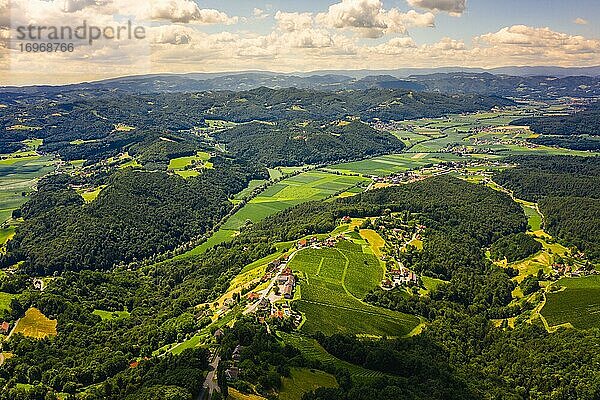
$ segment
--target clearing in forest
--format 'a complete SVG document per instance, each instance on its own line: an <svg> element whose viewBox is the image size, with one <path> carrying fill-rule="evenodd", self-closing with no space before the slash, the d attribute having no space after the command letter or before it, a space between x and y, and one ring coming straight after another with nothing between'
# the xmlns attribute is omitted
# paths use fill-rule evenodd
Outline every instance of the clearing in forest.
<svg viewBox="0 0 600 400"><path fill-rule="evenodd" d="M44 315L41 311L36 308L32 307L26 311L25 316L18 320L14 330L13 334L21 333L25 336L41 339L49 336L53 336L57 334L57 320L51 320Z"/></svg>

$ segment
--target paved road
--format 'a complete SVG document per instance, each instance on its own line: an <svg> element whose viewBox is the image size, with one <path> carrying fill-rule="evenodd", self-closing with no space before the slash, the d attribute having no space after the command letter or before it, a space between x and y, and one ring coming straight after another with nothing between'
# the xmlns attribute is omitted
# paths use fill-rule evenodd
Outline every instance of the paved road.
<svg viewBox="0 0 600 400"><path fill-rule="evenodd" d="M213 359L210 365L212 369L207 375L201 391L198 396L198 400L206 400L210 399L214 391L220 392L220 388L219 388L216 375L218 366L221 359L219 355L216 355Z"/></svg>
<svg viewBox="0 0 600 400"><path fill-rule="evenodd" d="M263 292L260 298L255 302L247 306L247 308L243 311L243 315L247 315L255 312L259 304L269 293L275 284L277 279L283 270L287 266L294 256L299 250L297 249L290 254L286 263L280 267L278 271L272 279L269 285Z"/></svg>

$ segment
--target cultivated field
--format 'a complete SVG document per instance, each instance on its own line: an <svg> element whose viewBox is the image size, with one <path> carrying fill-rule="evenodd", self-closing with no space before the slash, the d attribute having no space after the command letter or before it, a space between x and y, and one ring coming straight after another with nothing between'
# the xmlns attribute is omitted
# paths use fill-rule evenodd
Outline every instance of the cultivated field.
<svg viewBox="0 0 600 400"><path fill-rule="evenodd" d="M384 176L394 173L401 172L422 167L428 164L434 164L446 161L454 161L462 159L458 156L450 153L428 153L427 151L423 153L405 153L381 156L365 160L347 163L338 164L329 168L331 169L347 173L358 173L367 175Z"/></svg>
<svg viewBox="0 0 600 400"><path fill-rule="evenodd" d="M49 319L36 308L31 307L27 310L24 317L19 320L13 332L14 334L21 333L26 336L40 339L49 336L53 336L57 334L56 328L57 326L57 321Z"/></svg>
<svg viewBox="0 0 600 400"><path fill-rule="evenodd" d="M50 157L43 157L36 155L25 155L17 153L5 157L0 160L0 224L10 218L13 210L20 207L28 199L21 194L24 192L30 192L36 181L36 179L52 171L54 166Z"/></svg>
<svg viewBox="0 0 600 400"><path fill-rule="evenodd" d="M278 335L282 338L285 343L297 348L306 359L319 361L325 366L337 369L347 369L353 378L379 378L385 375L381 372L367 369L357 365L341 360L327 352L315 339L310 338L297 334L278 332Z"/></svg>
<svg viewBox="0 0 600 400"><path fill-rule="evenodd" d="M169 171L172 171L181 176L185 178L195 176L197 176L201 173L195 169L188 168L194 165L200 168L211 168L212 164L208 160L210 159L210 155L205 152L199 152L194 156L189 156L176 158L170 160L168 168Z"/></svg>
<svg viewBox="0 0 600 400"><path fill-rule="evenodd" d="M278 394L280 400L301 400L304 393L312 391L320 387L339 387L334 376L321 371L304 368L291 368L291 376L288 378L284 377L282 380L282 387Z"/></svg>
<svg viewBox="0 0 600 400"><path fill-rule="evenodd" d="M10 305L11 301L14 296L14 295L8 293L2 292L0 292L0 311L5 310L10 310Z"/></svg>
<svg viewBox="0 0 600 400"><path fill-rule="evenodd" d="M477 113L466 115L453 115L441 118L427 118L398 122L400 129L390 131L408 147L405 153L382 156L360 161L335 165L330 168L341 171L381 176L422 167L426 164L469 159L470 157L485 158L496 158L513 154L566 155L589 155L590 153L544 146L531 147L526 145L525 140L536 136L526 127L508 126L511 121L531 114L531 110L524 108L520 109ZM467 150L464 156L447 152L448 145L463 145ZM483 127L487 129L483 131L476 131ZM490 150L496 154L486 154Z"/></svg>
<svg viewBox="0 0 600 400"><path fill-rule="evenodd" d="M275 213L306 201L319 200L338 192L342 192L361 182L368 182L365 178L354 176L343 176L320 171L309 171L283 180L269 187L258 196L254 198L244 207L230 218L222 229L238 229L248 220L255 222Z"/></svg>
<svg viewBox="0 0 600 400"><path fill-rule="evenodd" d="M582 329L591 328L600 328L600 276L596 275L577 278L562 278L552 286L557 288L564 287L563 290L546 294L546 302L541 311L549 326L554 326L569 323L576 328Z"/></svg>

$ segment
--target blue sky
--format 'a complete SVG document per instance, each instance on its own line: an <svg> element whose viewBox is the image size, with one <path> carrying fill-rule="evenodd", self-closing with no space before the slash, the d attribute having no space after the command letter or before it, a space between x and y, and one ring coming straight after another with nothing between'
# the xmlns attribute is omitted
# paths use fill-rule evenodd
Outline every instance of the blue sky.
<svg viewBox="0 0 600 400"><path fill-rule="evenodd" d="M436 29L416 28L410 29L410 34L418 43L432 43L446 36L467 41L475 36L498 30L503 27L520 24L541 27L548 27L563 32L590 37L600 38L600 0L501 0L497 1L487 0L468 0L465 12L461 17L453 17L443 13L436 14ZM241 0L205 0L197 2L200 7L219 9L231 15L251 17L254 8L270 10L271 14L279 10L289 12L323 12L336 1L304 0L300 1L280 0L255 1ZM250 29L256 32L268 33L272 27L273 19L259 21L253 20L239 24L239 29ZM385 8L397 8L404 11L414 9L404 0L382 0ZM586 25L579 25L572 22L577 18L585 18L590 22ZM209 30L219 31L219 27L213 27Z"/></svg>
<svg viewBox="0 0 600 400"><path fill-rule="evenodd" d="M2 39L12 36L9 28L2 26L2 15L7 13L0 0L0 51L8 52L10 57L0 57L0 69L9 73L0 74L0 80L49 83L49 77L58 82L89 80L112 76L147 73L220 72L224 71L265 70L284 72L361 69L382 70L412 67L445 67L454 66L490 68L504 66L600 66L600 0L298 0L135 0L11 0L8 5L11 24L80 25L82 20L101 26L122 24L125 17L147 27L147 39L143 41L97 41L94 46L80 47L72 54L24 54L15 47L3 46ZM48 70L59 71L52 75L41 72Z"/></svg>

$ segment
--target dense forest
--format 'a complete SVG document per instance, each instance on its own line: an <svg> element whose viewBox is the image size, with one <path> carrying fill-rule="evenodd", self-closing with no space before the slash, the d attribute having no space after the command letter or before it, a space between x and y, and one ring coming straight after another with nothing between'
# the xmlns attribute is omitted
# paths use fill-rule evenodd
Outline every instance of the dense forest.
<svg viewBox="0 0 600 400"><path fill-rule="evenodd" d="M557 156L543 157L523 156L510 158L511 161L517 163L518 167L500 172L493 176L495 181L514 191L515 196L532 201L539 201L539 207L545 219L545 226L548 231L565 242L582 250L593 260L600 260L600 238L598 234L600 227L600 157L577 157Z"/></svg>
<svg viewBox="0 0 600 400"><path fill-rule="evenodd" d="M600 157L544 156L512 156L505 160L519 165L517 168L507 169L494 175L494 181L512 190L516 197L535 202L546 196L570 196L600 198Z"/></svg>
<svg viewBox="0 0 600 400"><path fill-rule="evenodd" d="M509 124L514 125L528 125L536 133L544 135L562 135L566 136L577 135L588 135L595 136L600 135L600 108L594 107L590 109L577 112L569 115L553 116L522 118L514 120Z"/></svg>
<svg viewBox="0 0 600 400"><path fill-rule="evenodd" d="M597 138L600 134L600 109L596 106L589 109L577 112L569 115L519 118L509 123L512 125L529 125L532 131L542 135L536 138L529 139L529 141L542 145L562 147L577 150L586 150L595 151L600 149L600 139Z"/></svg>
<svg viewBox="0 0 600 400"><path fill-rule="evenodd" d="M226 148L237 157L247 161L269 166L315 164L363 158L388 153L399 152L404 148L404 144L394 136L386 132L380 132L363 123L356 121L351 122L343 121L324 124L314 122L308 123L287 123L283 122L268 124L258 122L240 125L215 135L219 141L226 143Z"/></svg>
<svg viewBox="0 0 600 400"><path fill-rule="evenodd" d="M18 228L15 237L8 244L6 253L2 258L2 264L6 266L23 260L26 271L38 274L51 274L58 270L107 269L120 262L130 262L159 253L163 253L206 232L234 207L228 200L229 196L242 190L250 180L264 178L267 172L222 159L215 159L217 168L205 170L200 176L187 179L160 172L149 172L126 169L118 172L109 178L106 188L100 192L96 200L88 204L83 204L83 200L67 183L50 185L47 181L60 180L60 176L51 176L42 181L37 192L33 194L31 200L22 207L21 213L25 220Z"/></svg>
<svg viewBox="0 0 600 400"><path fill-rule="evenodd" d="M540 201L539 206L546 219L545 225L548 231L560 238L570 246L574 246L581 250L592 260L600 260L600 199L596 198L578 197L568 197L547 197Z"/></svg>
<svg viewBox="0 0 600 400"><path fill-rule="evenodd" d="M536 253L542 249L542 245L538 242L530 235L521 232L516 234L505 236L494 242L490 248L491 257L496 260L505 259L510 263L516 261L526 258L531 255Z"/></svg>
<svg viewBox="0 0 600 400"><path fill-rule="evenodd" d="M6 108L0 108L0 127L3 131L14 126L25 126L29 129L11 129L16 141L34 137L44 139L48 143L103 139L126 126L142 131L167 132L187 131L206 126L205 119L220 119L235 122L295 120L299 119L331 121L356 116L366 120L377 118L384 120L397 120L440 116L448 114L490 109L496 106L511 105L512 101L500 98L472 95L448 95L432 93L421 93L399 89L379 90L375 89L351 91L328 92L299 89L277 89L260 88L243 92L224 92L172 93L153 95L138 95L107 92L97 97L85 94L72 93L61 101L47 100L48 108L39 104L16 104Z"/></svg>
<svg viewBox="0 0 600 400"><path fill-rule="evenodd" d="M587 151L596 151L600 150L600 136L591 136L583 135L571 136L543 135L536 138L527 139L529 141L538 145L560 147L574 150Z"/></svg>

